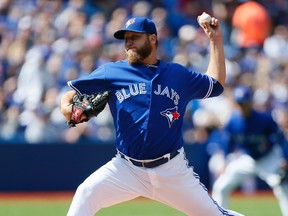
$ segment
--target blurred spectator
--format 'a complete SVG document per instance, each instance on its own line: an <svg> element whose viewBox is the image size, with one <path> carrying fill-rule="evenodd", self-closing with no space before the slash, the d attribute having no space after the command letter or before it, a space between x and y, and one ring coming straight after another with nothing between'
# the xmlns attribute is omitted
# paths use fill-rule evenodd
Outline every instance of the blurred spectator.
<svg viewBox="0 0 288 216"><path fill-rule="evenodd" d="M24 142L24 138L23 133L20 132L20 128L21 126L19 120L20 112L20 108L16 105L11 105L6 111L4 116L3 117L2 115L3 119L1 119L3 123L0 128L1 130L0 134L1 140L5 143L13 143L13 142L17 143L20 141Z"/></svg>
<svg viewBox="0 0 288 216"><path fill-rule="evenodd" d="M50 123L50 110L48 107L42 106L30 110L26 109L26 111L21 114L20 119L22 124L25 128L24 136L26 141L31 144L52 143L58 143L59 139L59 132L55 126L51 124Z"/></svg>
<svg viewBox="0 0 288 216"><path fill-rule="evenodd" d="M260 4L254 1L248 1L243 3L236 7L235 11L232 18L232 24L234 28L235 32L234 31L236 43L241 47L262 47L265 40L269 35L271 30L271 18L266 9Z"/></svg>
<svg viewBox="0 0 288 216"><path fill-rule="evenodd" d="M150 2L146 1L140 1L136 2L133 6L132 9L131 17L138 17L136 16L143 17L148 17L150 13L152 6Z"/></svg>
<svg viewBox="0 0 288 216"><path fill-rule="evenodd" d="M288 26L280 25L276 25L278 26L275 26L273 34L264 41L264 51L267 56L273 61L275 61L279 64L287 64L288 54Z"/></svg>
<svg viewBox="0 0 288 216"><path fill-rule="evenodd" d="M44 80L43 71L43 66L44 57L40 46L34 47L27 52L25 62L22 67L19 73L17 85L17 88L14 95L13 95L15 103L20 104L24 104L24 107L35 108L39 105L42 95L44 88L43 84Z"/></svg>
<svg viewBox="0 0 288 216"><path fill-rule="evenodd" d="M221 22L221 26L222 30L223 38L224 45L230 44L231 40L231 36L233 29L232 22L232 18L234 14L236 8L239 4L238 1L234 0L213 0L212 3L212 11L215 17L219 17L218 18Z"/></svg>

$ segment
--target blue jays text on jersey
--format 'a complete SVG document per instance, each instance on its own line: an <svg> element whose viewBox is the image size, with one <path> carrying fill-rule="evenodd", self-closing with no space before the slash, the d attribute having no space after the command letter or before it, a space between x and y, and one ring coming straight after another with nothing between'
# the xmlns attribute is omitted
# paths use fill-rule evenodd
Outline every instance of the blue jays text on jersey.
<svg viewBox="0 0 288 216"><path fill-rule="evenodd" d="M146 94L147 92L146 87L146 83L135 83L137 84L132 84L127 87L129 88L122 88L121 91L118 91L115 93L117 98L120 103L124 100L131 97L131 96L135 96L141 94ZM166 86L163 90L161 85L158 85L158 89L152 92L155 94L160 95L165 95L169 98L174 101L175 105L177 105L178 104L179 96L175 90L171 89L168 89L170 88Z"/></svg>
<svg viewBox="0 0 288 216"><path fill-rule="evenodd" d="M223 88L219 82L204 74L194 72L178 64L172 63L168 64L159 60L157 67L149 67L143 64L130 65L126 60L108 63L98 68L85 78L69 81L68 85L72 88L79 94L89 94L105 90L110 90L112 94L109 103L110 110L113 117L116 134L116 148L123 153L132 158L141 160L157 158L165 154L178 150L183 146L182 131L183 116L188 102L193 99L200 99L217 96L223 92Z"/></svg>

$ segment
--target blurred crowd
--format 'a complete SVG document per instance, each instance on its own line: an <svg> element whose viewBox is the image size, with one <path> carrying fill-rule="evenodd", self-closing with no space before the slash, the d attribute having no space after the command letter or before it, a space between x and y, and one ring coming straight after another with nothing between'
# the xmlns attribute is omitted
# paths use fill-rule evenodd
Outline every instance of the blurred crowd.
<svg viewBox="0 0 288 216"><path fill-rule="evenodd" d="M0 143L28 143L32 144L51 143L112 143L115 138L113 124L108 107L97 117L84 124L80 124L75 128L69 128L60 112L59 105L61 95L68 90L67 81L88 75L95 68L108 62L125 58L123 42L113 39L113 33L122 27L130 16L146 16L154 20L157 26L159 45L159 59L180 63L195 71L204 73L209 61L209 42L197 22L197 16L204 11L220 19L223 31L227 71L227 79L225 92L217 98L191 102L185 115L184 134L185 142L189 144L205 142L207 138L207 129L221 126L227 119L233 108L231 100L231 91L237 84L244 84L254 89L254 106L260 109L271 111L281 127L288 135L288 0L245 1L225 0L205 0L201 1L187 0L153 0L149 1L113 0L106 1L100 0L0 0Z"/></svg>

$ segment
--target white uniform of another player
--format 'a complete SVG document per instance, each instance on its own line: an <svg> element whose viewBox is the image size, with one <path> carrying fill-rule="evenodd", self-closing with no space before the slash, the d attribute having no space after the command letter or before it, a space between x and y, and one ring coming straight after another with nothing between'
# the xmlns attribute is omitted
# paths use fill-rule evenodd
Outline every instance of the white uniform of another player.
<svg viewBox="0 0 288 216"><path fill-rule="evenodd" d="M243 86L238 86L234 92L234 97L241 108L242 112L237 111L233 112L230 119L224 129L228 136L228 150L233 152L230 156L231 160L227 165L225 170L215 182L212 191L212 196L221 206L226 207L228 206L228 200L230 192L235 189L243 183L246 178L253 176L257 176L268 184L272 189L279 202L283 216L288 216L288 182L280 183L280 165L283 159L283 151L279 144L281 142L285 142L285 141L279 132L279 128L272 118L270 114L256 111L251 108L251 99L252 93L250 89Z"/></svg>

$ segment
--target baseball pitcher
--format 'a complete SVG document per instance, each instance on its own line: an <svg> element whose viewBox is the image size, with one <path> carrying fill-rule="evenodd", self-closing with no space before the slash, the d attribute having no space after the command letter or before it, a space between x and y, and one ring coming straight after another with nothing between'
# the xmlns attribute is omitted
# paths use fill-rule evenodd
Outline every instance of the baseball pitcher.
<svg viewBox="0 0 288 216"><path fill-rule="evenodd" d="M158 42L156 26L152 20L142 17L136 17L128 20L123 29L115 32L114 37L124 41L127 60L108 63L98 68L85 78L69 81L68 84L72 90L65 93L61 100L61 110L67 121L71 126L75 126L79 123L89 120L90 110L97 102L93 99L84 102L80 99L80 104L74 105L73 99L76 95L80 96L94 94L98 92L109 92L108 100L104 97L103 101L108 101L109 107L114 120L116 132L116 145L117 153L113 159L90 175L77 189L67 216L92 216L101 209L116 204L142 196L155 200L170 206L190 216L203 216L240 215L240 214L224 209L211 198L192 167L188 167L183 147L182 128L184 112L189 101L193 99L201 99L218 96L222 93L225 80L225 62L220 25L218 19L212 17L210 21L201 25L210 40L210 62L206 74L197 73L175 63L167 63L157 58L157 46Z"/></svg>

